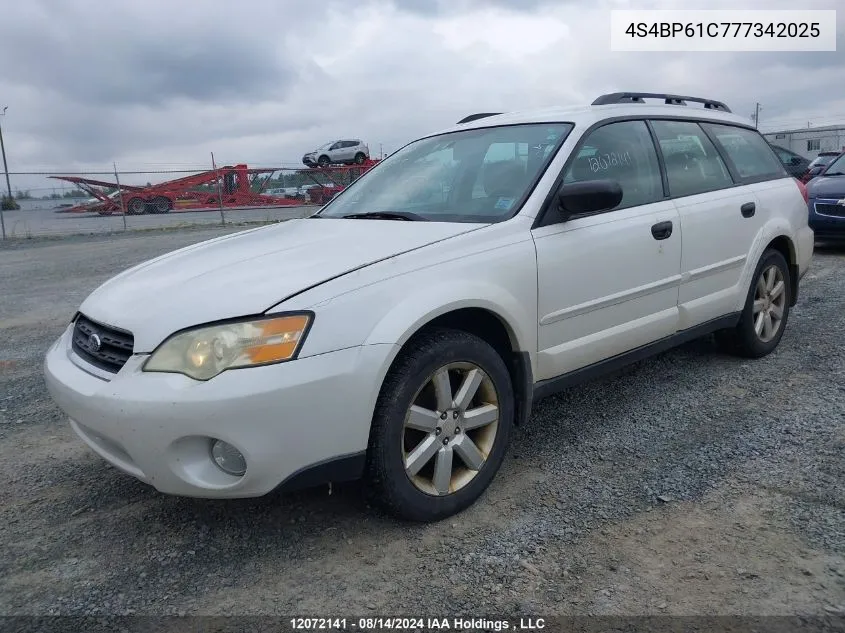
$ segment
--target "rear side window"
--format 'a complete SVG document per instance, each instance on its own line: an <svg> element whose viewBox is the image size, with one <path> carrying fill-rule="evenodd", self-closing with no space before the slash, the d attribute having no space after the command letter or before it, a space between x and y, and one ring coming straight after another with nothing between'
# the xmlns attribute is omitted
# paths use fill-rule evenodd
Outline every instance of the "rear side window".
<svg viewBox="0 0 845 633"><path fill-rule="evenodd" d="M655 202L663 198L662 180L655 147L644 121L623 121L602 126L589 133L582 148L564 176L564 182L568 183L599 179L610 179L619 182L623 192L623 199L617 209L630 207Z"/></svg>
<svg viewBox="0 0 845 633"><path fill-rule="evenodd" d="M715 147L697 122L654 120L652 124L663 155L670 193L675 198L703 193L728 187L734 184L729 172Z"/></svg>
<svg viewBox="0 0 845 633"><path fill-rule="evenodd" d="M732 126L709 123L705 125L721 146L740 177L744 180L762 180L782 177L787 175L782 165L768 144L760 134L752 130Z"/></svg>

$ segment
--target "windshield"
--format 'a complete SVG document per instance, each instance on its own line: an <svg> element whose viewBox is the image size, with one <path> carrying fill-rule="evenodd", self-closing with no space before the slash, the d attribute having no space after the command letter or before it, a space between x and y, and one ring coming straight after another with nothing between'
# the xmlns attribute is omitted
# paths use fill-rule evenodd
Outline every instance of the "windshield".
<svg viewBox="0 0 845 633"><path fill-rule="evenodd" d="M823 173L824 176L840 176L845 175L845 154L841 154L829 165Z"/></svg>
<svg viewBox="0 0 845 633"><path fill-rule="evenodd" d="M354 214L400 213L431 221L488 223L510 218L520 206L572 128L568 123L505 126L448 133L415 141L392 155L351 185L319 212L319 217L342 217Z"/></svg>

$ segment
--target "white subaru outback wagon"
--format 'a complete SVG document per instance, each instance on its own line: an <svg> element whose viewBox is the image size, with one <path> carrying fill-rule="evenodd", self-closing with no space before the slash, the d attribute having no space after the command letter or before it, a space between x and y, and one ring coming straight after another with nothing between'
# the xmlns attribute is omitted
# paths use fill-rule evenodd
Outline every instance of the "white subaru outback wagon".
<svg viewBox="0 0 845 633"><path fill-rule="evenodd" d="M364 478L367 490L398 516L425 521L441 519L468 507L487 488L503 461L513 426L528 418L533 400L690 339L714 332L727 348L747 357L763 357L778 346L814 250L803 186L788 174L761 135L719 101L654 93L616 93L602 96L587 107L469 116L451 129L412 142L375 167L312 216L217 238L153 259L121 273L92 292L45 358L48 389L82 440L109 463L166 493L198 497L246 497L328 482Z"/></svg>

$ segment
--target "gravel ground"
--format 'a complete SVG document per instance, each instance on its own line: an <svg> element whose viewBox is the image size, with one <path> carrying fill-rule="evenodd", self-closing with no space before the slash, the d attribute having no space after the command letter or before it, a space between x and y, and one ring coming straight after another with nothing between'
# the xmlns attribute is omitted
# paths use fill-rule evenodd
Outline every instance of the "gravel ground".
<svg viewBox="0 0 845 633"><path fill-rule="evenodd" d="M764 615L815 614L835 619L845 613L845 338L845 248L819 248L778 351L761 361L743 361L719 354L709 339L697 341L598 381L537 403L529 424L517 430L502 470L483 499L463 514L436 525L419 526L399 523L365 507L359 483L251 500L219 502L168 497L106 465L77 441L46 393L41 376L42 356L88 292L119 270L160 253L228 231L207 229L103 238L22 241L0 246L0 443L0 522L0 615L195 614L543 615L720 614Z"/></svg>

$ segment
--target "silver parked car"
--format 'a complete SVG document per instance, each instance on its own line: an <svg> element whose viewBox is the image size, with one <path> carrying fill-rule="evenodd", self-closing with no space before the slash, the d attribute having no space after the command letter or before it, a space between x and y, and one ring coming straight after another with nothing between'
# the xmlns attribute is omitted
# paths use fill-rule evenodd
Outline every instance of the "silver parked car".
<svg viewBox="0 0 845 633"><path fill-rule="evenodd" d="M368 145L359 139L347 139L327 143L304 155L302 161L307 167L323 167L333 164L363 164L370 156Z"/></svg>

